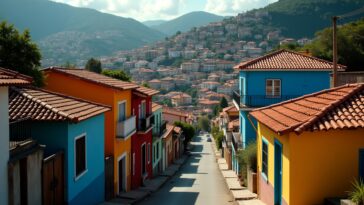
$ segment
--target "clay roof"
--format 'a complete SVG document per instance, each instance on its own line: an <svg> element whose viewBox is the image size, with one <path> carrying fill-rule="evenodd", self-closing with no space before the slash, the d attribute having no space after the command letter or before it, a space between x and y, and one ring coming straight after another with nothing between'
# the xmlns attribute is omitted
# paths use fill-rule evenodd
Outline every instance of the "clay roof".
<svg viewBox="0 0 364 205"><path fill-rule="evenodd" d="M178 134L180 134L182 130L180 127L176 126L173 128L173 131L177 133Z"/></svg>
<svg viewBox="0 0 364 205"><path fill-rule="evenodd" d="M228 125L228 130L233 130L235 126L236 127L239 127L239 119L235 119L235 120L229 122Z"/></svg>
<svg viewBox="0 0 364 205"><path fill-rule="evenodd" d="M102 85L103 86L110 87L115 89L124 90L138 88L139 86L134 83L123 81L106 76L83 69L70 69L55 67L52 67L44 69L45 72L56 72L71 76L82 79L83 80Z"/></svg>
<svg viewBox="0 0 364 205"><path fill-rule="evenodd" d="M149 83L160 83L161 81L157 79L152 79L154 80L150 80Z"/></svg>
<svg viewBox="0 0 364 205"><path fill-rule="evenodd" d="M152 112L154 112L160 109L162 109L162 106L158 104L153 102L152 105Z"/></svg>
<svg viewBox="0 0 364 205"><path fill-rule="evenodd" d="M229 113L234 112L238 112L238 109L233 105L231 106L225 108L224 107L222 111L225 112Z"/></svg>
<svg viewBox="0 0 364 205"><path fill-rule="evenodd" d="M166 138L170 133L171 135L172 130L173 132L174 126L173 125L167 124L166 127L166 132L164 132L164 135L163 133L162 138Z"/></svg>
<svg viewBox="0 0 364 205"><path fill-rule="evenodd" d="M100 114L110 110L110 108L106 106L71 97L40 89L34 88L28 88L10 87L9 98L9 112L10 120L13 121L25 119L40 121L65 121L78 122Z"/></svg>
<svg viewBox="0 0 364 205"><path fill-rule="evenodd" d="M32 82L32 78L28 76L24 75L14 71L3 68L0 68L0 86L4 86L19 85L27 85L31 83Z"/></svg>
<svg viewBox="0 0 364 205"><path fill-rule="evenodd" d="M140 87L136 89L136 91L146 95L148 96L152 96L159 93L159 92L160 91L156 90L142 86L138 86Z"/></svg>
<svg viewBox="0 0 364 205"><path fill-rule="evenodd" d="M349 84L344 86L334 88L315 93L288 101L255 110L249 114L260 122L280 134L291 131L298 133L305 131L329 130L333 129L356 128L360 127L364 129L364 84Z"/></svg>
<svg viewBox="0 0 364 205"><path fill-rule="evenodd" d="M247 61L243 62L233 68L237 69L249 71L250 70L308 70L332 70L333 66L331 62L327 61L314 57L291 51L282 49L252 60ZM347 66L338 65L338 70L344 70Z"/></svg>
<svg viewBox="0 0 364 205"><path fill-rule="evenodd" d="M178 116L187 117L188 117L188 113L187 113L183 111L171 108L164 106L163 107L163 114L169 114Z"/></svg>

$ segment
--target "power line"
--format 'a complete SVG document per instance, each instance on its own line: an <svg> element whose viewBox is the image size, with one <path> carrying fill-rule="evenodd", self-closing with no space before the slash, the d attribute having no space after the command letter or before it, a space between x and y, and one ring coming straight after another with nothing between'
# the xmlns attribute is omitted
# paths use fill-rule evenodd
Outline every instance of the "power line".
<svg viewBox="0 0 364 205"><path fill-rule="evenodd" d="M342 15L338 16L338 18L343 19L343 18L347 18L353 16L363 13L364 13L364 7L361 8Z"/></svg>

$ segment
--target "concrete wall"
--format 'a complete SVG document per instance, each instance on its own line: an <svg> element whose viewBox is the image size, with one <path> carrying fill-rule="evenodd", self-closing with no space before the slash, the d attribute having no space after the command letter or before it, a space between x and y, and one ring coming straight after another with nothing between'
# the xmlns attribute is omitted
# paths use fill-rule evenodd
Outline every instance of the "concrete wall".
<svg viewBox="0 0 364 205"><path fill-rule="evenodd" d="M9 159L9 130L8 97L8 87L0 87L0 131L0 185L0 204L8 204L8 168L7 164Z"/></svg>

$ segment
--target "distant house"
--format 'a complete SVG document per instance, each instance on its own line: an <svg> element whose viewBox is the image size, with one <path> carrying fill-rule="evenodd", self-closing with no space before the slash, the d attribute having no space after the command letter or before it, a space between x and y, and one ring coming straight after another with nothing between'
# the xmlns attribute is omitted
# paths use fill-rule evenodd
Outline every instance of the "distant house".
<svg viewBox="0 0 364 205"><path fill-rule="evenodd" d="M301 54L296 52L285 50L279 50L258 58L243 62L235 67L240 73L238 78L239 82L239 90L233 94L234 104L239 110L240 114L240 143L236 147L245 148L247 144L256 140L256 135L253 127L247 117L249 112L255 108L261 107L287 100L310 93L325 89L330 87L330 73L332 69L331 62ZM343 70L345 66L339 66L339 70ZM235 171L240 170L237 166ZM238 151L233 149L233 152Z"/></svg>
<svg viewBox="0 0 364 205"><path fill-rule="evenodd" d="M174 126L169 124L167 124L166 127L166 131L163 133L162 138L162 150L163 154L162 158L164 159L162 165L162 170L164 170L171 165L172 165L173 161L173 130Z"/></svg>
<svg viewBox="0 0 364 205"><path fill-rule="evenodd" d="M157 79L153 79L153 80L148 81L148 84L151 88L156 89L160 89L161 87L161 81Z"/></svg>
<svg viewBox="0 0 364 205"><path fill-rule="evenodd" d="M162 137L166 131L166 122L161 119L163 119L162 114L162 106L158 104L154 103L152 103L153 121L153 141L152 156L153 176L158 176L158 174L164 171L163 166L163 162L164 158L163 153L163 144Z"/></svg>
<svg viewBox="0 0 364 205"><path fill-rule="evenodd" d="M177 95L176 95L171 98L172 102L172 105L176 106L180 106L189 105L192 103L192 97L189 95L185 93L181 93Z"/></svg>
<svg viewBox="0 0 364 205"><path fill-rule="evenodd" d="M205 88L211 90L218 89L216 88L221 85L220 84L219 82L211 81L205 81L207 82L203 82L200 84L200 88L202 89Z"/></svg>
<svg viewBox="0 0 364 205"><path fill-rule="evenodd" d="M9 137L10 133L9 116L9 104L8 100L9 96L9 86L25 86L31 83L32 79L27 76L21 75L20 73L9 70L0 67L0 116L1 114L0 121L0 128L1 132L0 143L0 182L1 180L0 187L0 204L10 204L11 202L8 196L9 192L8 179L8 172L9 150L9 146L11 150L11 147ZM40 196L35 195L36 200L28 200L28 201L36 203L40 201L36 198ZM35 189L39 188L41 187L35 187Z"/></svg>
<svg viewBox="0 0 364 205"><path fill-rule="evenodd" d="M29 134L27 136L45 146L44 153L46 164L41 161L29 161L29 163L33 162L32 166L42 167L42 179L39 178L41 171L29 173L34 179L28 179L28 183L32 181L32 187L28 187L29 190L35 189L40 186L44 189L39 193L43 198L43 204L53 204L56 202L64 202L68 204L95 204L103 202L105 197L104 133L104 113L110 110L108 107L44 90L33 88L25 88L11 87L9 95L9 113L11 121L23 120L12 127L12 133L13 137L22 137L24 132ZM25 168L21 161L18 167L16 163L11 163L10 169L15 170L20 167L20 173L28 168ZM14 184L17 180L15 173L12 178ZM36 158L42 157L42 154L37 154ZM28 196L29 200L33 198L37 196ZM14 194L18 194L16 190L12 190ZM24 188L20 186L21 191Z"/></svg>
<svg viewBox="0 0 364 205"><path fill-rule="evenodd" d="M191 123L191 118L190 114L184 111L179 110L172 108L171 108L164 106L163 109L163 119L169 123L172 124L177 121L188 123Z"/></svg>
<svg viewBox="0 0 364 205"><path fill-rule="evenodd" d="M183 73L198 72L199 70L200 65L199 64L198 62L185 62L181 64L181 69Z"/></svg>
<svg viewBox="0 0 364 205"><path fill-rule="evenodd" d="M255 110L250 115L258 121L257 127L258 189L259 198L266 204L292 204L297 205L322 204L327 197L345 197L352 188L353 179L364 178L364 140L363 136L364 130L364 84L352 84L321 91L288 101Z"/></svg>
<svg viewBox="0 0 364 205"><path fill-rule="evenodd" d="M220 103L221 102L217 100L201 99L198 102L198 104L201 108L206 109L213 109L214 107L219 105Z"/></svg>

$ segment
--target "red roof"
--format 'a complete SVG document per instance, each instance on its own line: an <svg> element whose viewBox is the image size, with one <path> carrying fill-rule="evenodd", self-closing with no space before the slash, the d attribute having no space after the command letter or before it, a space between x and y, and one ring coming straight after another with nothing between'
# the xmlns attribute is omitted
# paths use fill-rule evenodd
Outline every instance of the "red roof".
<svg viewBox="0 0 364 205"><path fill-rule="evenodd" d="M255 110L249 114L258 120L258 121L267 126L274 131L281 134L286 132L293 131L300 133L304 131L309 131L354 128L364 128L364 84L350 84L343 86L334 88L315 93L288 101Z"/></svg>
<svg viewBox="0 0 364 205"><path fill-rule="evenodd" d="M4 86L19 85L27 85L31 83L32 82L32 78L28 76L24 75L14 71L2 68L0 68L0 86Z"/></svg>
<svg viewBox="0 0 364 205"><path fill-rule="evenodd" d="M254 70L297 70L325 70L329 71L333 69L333 65L331 62L320 59L315 57L309 56L296 52L283 49L263 56L249 61L243 62L233 68L247 71ZM338 65L338 70L344 70L346 67L342 65Z"/></svg>
<svg viewBox="0 0 364 205"><path fill-rule="evenodd" d="M138 88L139 87L137 84L116 79L100 74L83 69L71 69L55 67L52 67L45 69L45 72L56 72L75 77L79 78L83 80L109 87L116 89L123 90Z"/></svg>
<svg viewBox="0 0 364 205"><path fill-rule="evenodd" d="M154 112L160 109L162 109L162 106L156 103L152 102L152 112Z"/></svg>
<svg viewBox="0 0 364 205"><path fill-rule="evenodd" d="M149 88L141 86L138 86L140 87L135 90L137 91L148 96L152 96L159 93L159 92L160 91Z"/></svg>
<svg viewBox="0 0 364 205"><path fill-rule="evenodd" d="M71 97L40 89L34 88L26 88L10 87L9 98L9 112L10 120L13 121L25 119L40 121L67 121L78 122L100 114L110 110L110 108L106 106Z"/></svg>

